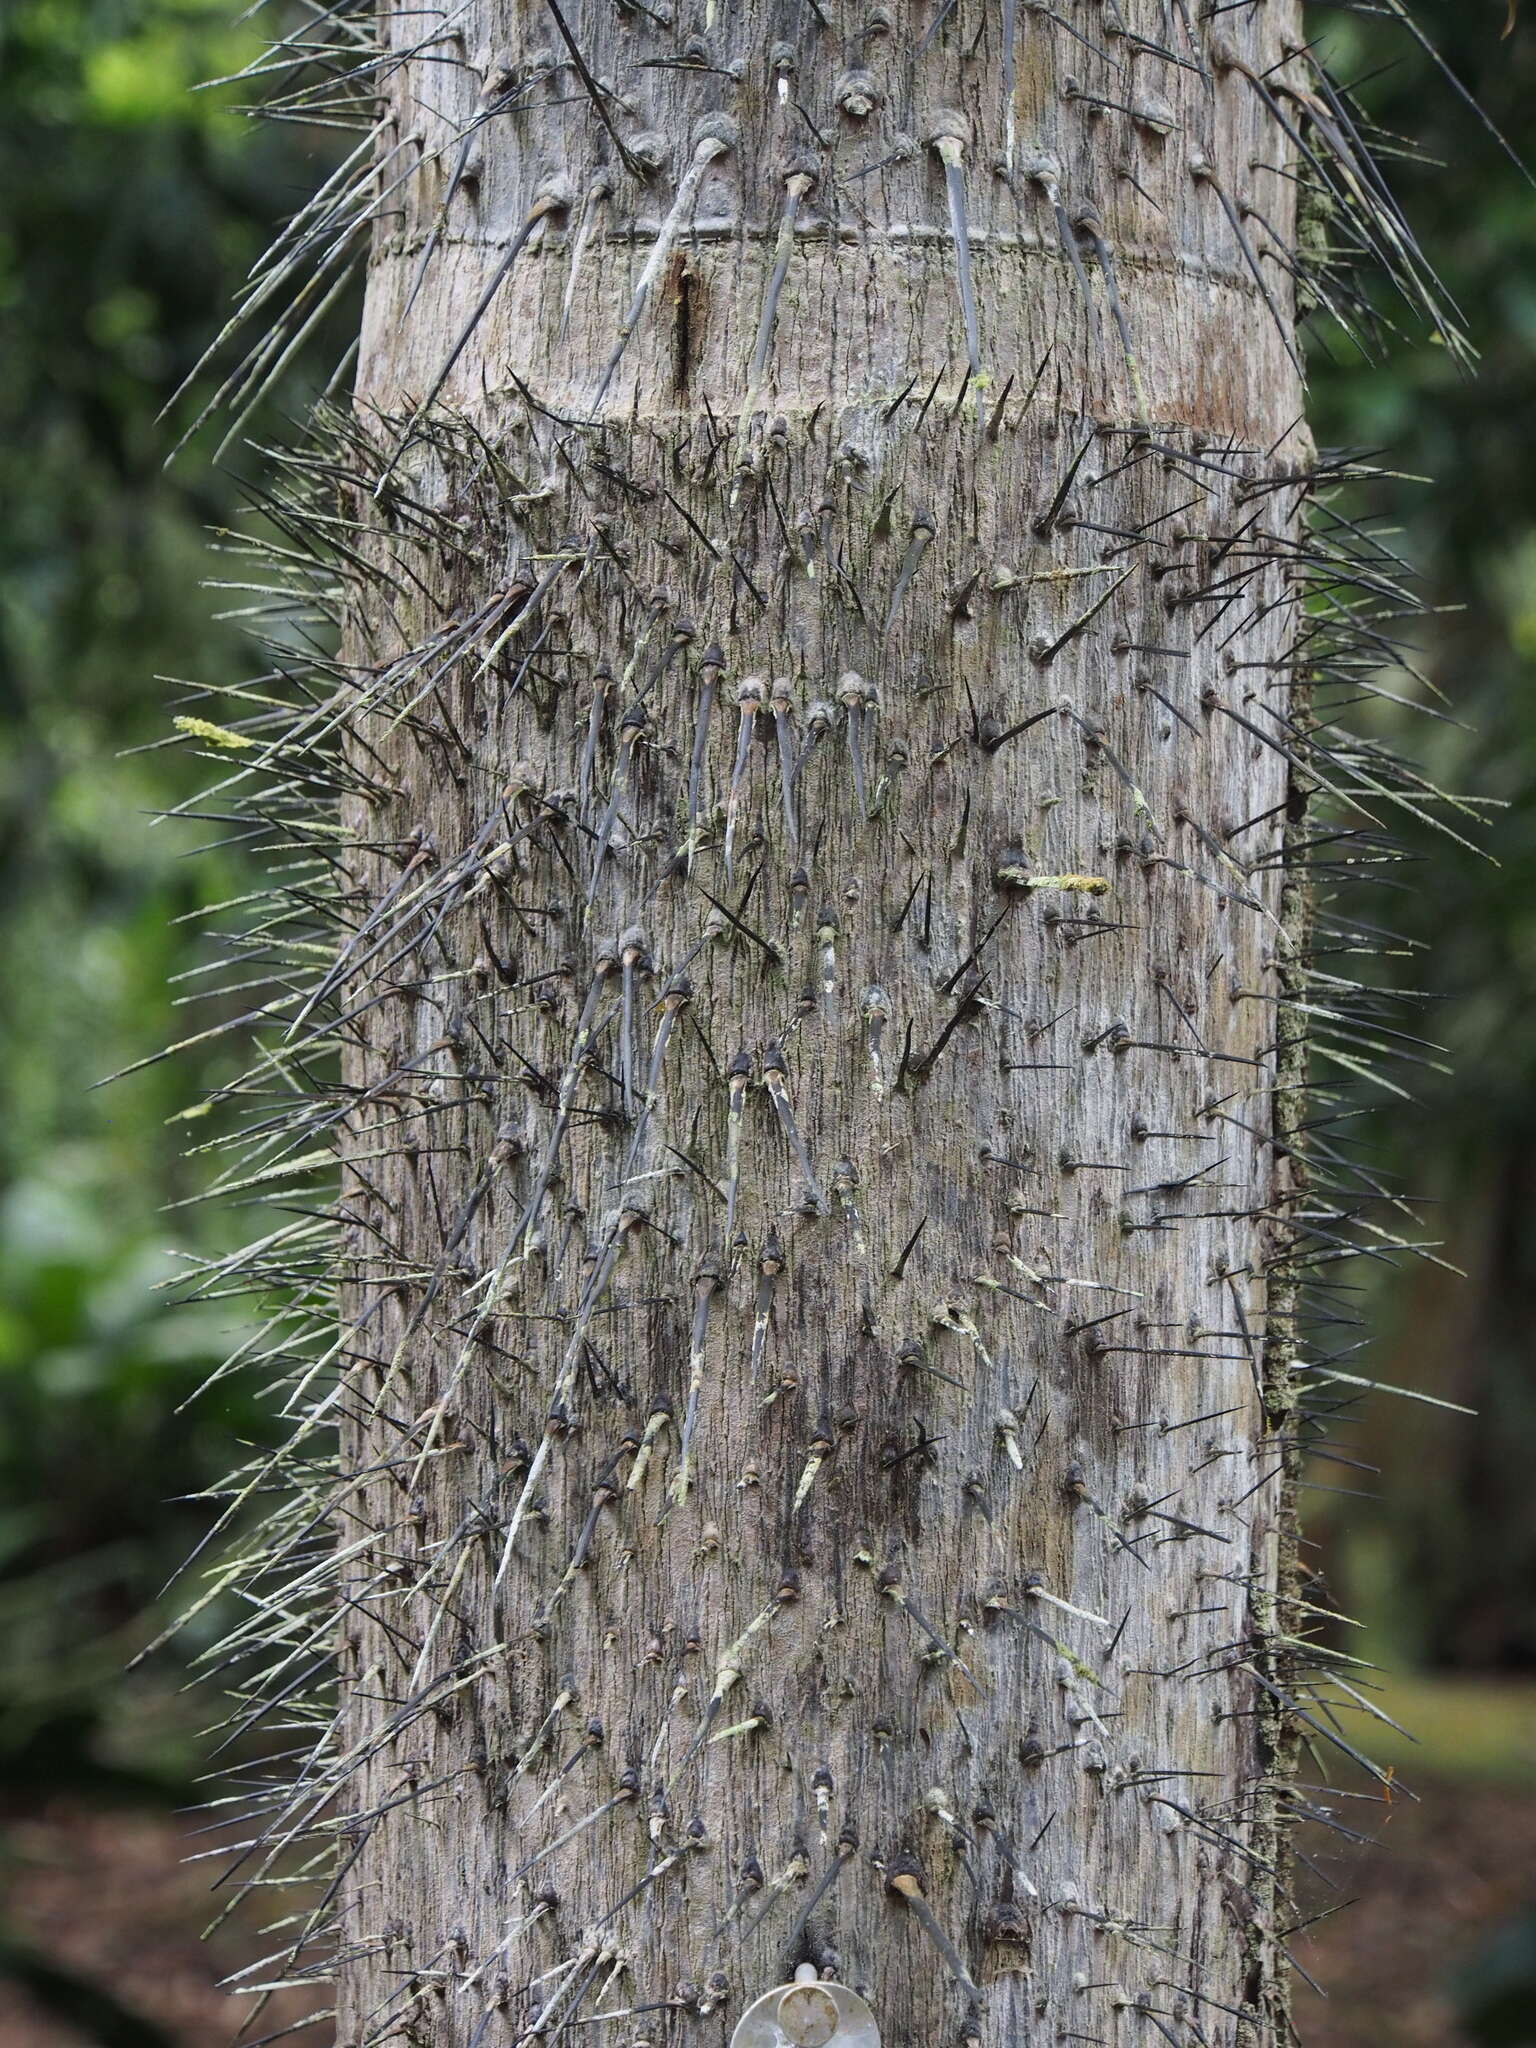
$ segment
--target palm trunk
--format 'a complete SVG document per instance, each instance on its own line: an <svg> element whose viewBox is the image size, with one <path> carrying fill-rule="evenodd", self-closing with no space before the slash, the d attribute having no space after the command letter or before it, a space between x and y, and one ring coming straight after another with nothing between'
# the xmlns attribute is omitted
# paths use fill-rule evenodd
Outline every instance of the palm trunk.
<svg viewBox="0 0 1536 2048"><path fill-rule="evenodd" d="M447 17L389 12L379 209L349 450L350 604L348 936L335 978L345 1049L344 1631L339 2039L349 2043L724 2043L746 2005L808 1963L867 1998L885 2043L1275 2044L1287 2028L1278 1954L1285 1818L1275 1607L1288 1569L1287 1011L1302 907L1276 858L1300 803L1287 742L1306 453L1290 332L1291 146L1265 79L1298 35L1286 0L1190 22L1184 8L704 7L467 5Z"/></svg>

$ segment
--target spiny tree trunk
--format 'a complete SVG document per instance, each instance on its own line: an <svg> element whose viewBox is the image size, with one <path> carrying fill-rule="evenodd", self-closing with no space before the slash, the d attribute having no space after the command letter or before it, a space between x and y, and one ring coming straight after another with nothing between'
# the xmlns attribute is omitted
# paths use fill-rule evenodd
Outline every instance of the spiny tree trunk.
<svg viewBox="0 0 1536 2048"><path fill-rule="evenodd" d="M339 1790L345 1851L324 1912L338 1933L341 2041L720 2044L749 2002L808 1963L867 1998L886 2042L1271 2044L1285 2037L1282 1609L1288 1565L1290 1089L1300 894L1278 859L1299 811L1296 569L1307 486L1289 273L1303 69L1289 0L1189 16L1182 5L657 4L469 5L445 15L386 7L371 265L355 399L309 470L343 480L329 529L349 599L338 705L307 714L316 741L345 716L341 951L322 982L343 1046L346 1263L335 1391L347 1481L327 1497L344 1596L341 1721L309 1783L314 1811Z"/></svg>

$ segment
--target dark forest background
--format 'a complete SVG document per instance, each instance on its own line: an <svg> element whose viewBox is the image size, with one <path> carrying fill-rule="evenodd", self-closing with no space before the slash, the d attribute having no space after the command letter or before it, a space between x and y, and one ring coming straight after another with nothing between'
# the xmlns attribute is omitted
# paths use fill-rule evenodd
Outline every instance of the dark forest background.
<svg viewBox="0 0 1536 2048"><path fill-rule="evenodd" d="M208 1638L193 1627L159 1660L125 1669L176 1599L163 1591L208 1518L199 1494L264 1427L258 1401L234 1381L183 1407L239 1327L240 1302L174 1308L175 1249L207 1252L240 1221L181 1206L199 1184L195 1126L178 1115L235 1055L199 1047L100 1090L93 1083L210 1021L196 1001L205 932L250 879L217 828L162 819L196 788L196 764L167 742L170 678L237 679L248 659L238 630L240 558L208 549L263 483L262 447L343 353L352 309L340 305L259 419L213 464L219 431L201 433L167 473L163 459L190 413L158 419L282 215L310 188L336 137L247 119L248 86L192 90L255 59L259 32L224 0L12 0L0 14L0 1530L0 2048L96 2040L136 2048L222 2041L232 2029L210 1982L261 1949L256 1930L234 1926L200 1952L208 1876L176 1860L215 1696L185 1689ZM1349 1455L1367 1469L1319 1468L1308 1509L1336 1593L1366 1629L1350 1646L1382 1665L1387 1708L1421 1736L1416 1753L1389 1737L1424 1806L1391 1814L1399 1849L1331 1877L1363 1905L1300 1939L1308 1969L1333 1980L1334 2000L1303 2013L1305 2037L1326 2043L1536 2042L1536 699L1536 192L1384 7L1314 8L1310 28L1388 134L1415 138L1392 166L1398 196L1462 309L1483 360L1469 381L1435 339L1407 325L1373 363L1323 332L1312 345L1318 439L1384 449L1403 476L1387 502L1430 609L1415 631L1420 660L1460 723L1420 721L1411 741L1441 783L1497 798L1484 860L1450 843L1423 844L1356 907L1403 937L1387 978L1425 992L1417 1029L1446 1051L1412 1073L1416 1105L1376 1119L1371 1150L1412 1191L1446 1264L1379 1261L1362 1274L1375 1334L1361 1372L1477 1408L1476 1420L1378 1398L1354 1419ZM1536 18L1505 21L1502 0L1419 0L1422 25L1519 151L1536 158Z"/></svg>

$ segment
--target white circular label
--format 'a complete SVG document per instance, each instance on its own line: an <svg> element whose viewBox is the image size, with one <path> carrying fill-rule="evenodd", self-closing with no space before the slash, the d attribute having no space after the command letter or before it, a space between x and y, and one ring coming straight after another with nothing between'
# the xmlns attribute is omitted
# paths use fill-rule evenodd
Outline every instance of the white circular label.
<svg viewBox="0 0 1536 2048"><path fill-rule="evenodd" d="M739 2020L731 2038L731 2048L880 2048L879 2034L872 2011L864 1999L844 1985L810 1980L776 1987L754 2000Z"/></svg>

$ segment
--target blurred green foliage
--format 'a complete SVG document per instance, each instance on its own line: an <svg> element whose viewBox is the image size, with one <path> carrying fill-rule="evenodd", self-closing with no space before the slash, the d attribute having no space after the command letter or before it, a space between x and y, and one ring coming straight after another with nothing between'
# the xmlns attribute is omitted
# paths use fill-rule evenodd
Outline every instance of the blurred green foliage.
<svg viewBox="0 0 1536 2048"><path fill-rule="evenodd" d="M124 1679L152 1602L206 1525L207 1507L177 1499L211 1483L262 1425L255 1403L234 1385L183 1412L183 1404L227 1348L233 1311L171 1309L169 1245L206 1245L219 1220L167 1207L196 1187L176 1112L229 1067L234 1049L154 1065L102 1091L100 1078L213 1021L207 1009L181 1009L205 908L242 885L232 853L188 854L218 830L155 821L197 788L196 765L165 745L168 691L156 674L218 679L240 675L250 653L220 614L206 532L237 515L242 449L222 474L196 448L166 473L173 432L157 415L219 325L236 284L314 172L303 136L241 119L229 90L194 93L197 80L238 69L260 49L259 32L223 0L14 0L0 15L0 503L0 960L0 1073L0 1553L0 1787L181 1790L192 1767L191 1708L171 1710L175 1668Z"/></svg>
<svg viewBox="0 0 1536 2048"><path fill-rule="evenodd" d="M1493 860L1422 833L1405 833L1417 863L1357 900L1360 912L1405 935L1418 954L1384 961L1378 979L1429 992L1428 1007L1397 1021L1448 1048L1444 1066L1416 1067L1408 1077L1419 1104L1378 1118L1371 1145L1423 1204L1424 1231L1468 1280L1429 1264L1374 1273L1366 1313L1379 1332L1364 1371L1477 1408L1475 1423L1395 1400L1372 1402L1350 1451L1385 1469L1382 1503L1311 1501L1308 1511L1348 1603L1378 1626L1378 1649L1417 1666L1536 1672L1536 1355L1530 1306L1536 1293L1536 652L1536 189L1392 20L1315 5L1308 24L1343 79L1356 78L1375 119L1426 159L1391 164L1394 191L1457 302L1482 361L1474 379L1461 376L1436 341L1405 326L1379 364L1363 365L1336 342L1314 352L1313 421L1320 442L1378 447L1408 477L1389 498L1432 615L1407 630L1460 725L1416 718L1400 736L1442 786L1500 800L1484 838ZM1536 24L1521 13L1508 36L1501 6L1417 0L1415 16L1488 117L1536 165ZM1410 677L1388 682L1423 698Z"/></svg>
<svg viewBox="0 0 1536 2048"><path fill-rule="evenodd" d="M150 814L195 786L173 760L120 753L165 737L165 707L154 673L230 675L245 657L234 635L217 623L204 532L236 510L235 483L195 458L162 475L171 436L156 414L215 329L234 285L307 175L291 139L237 119L222 95L190 93L193 80L255 53L254 31L231 32L225 0L16 0L0 21L0 297L6 323L6 373L0 380L0 488L7 510L0 579L0 909L8 957L27 963L0 994L10 1111L0 1127L0 1168L14 1174L72 1147L66 1169L142 1213L182 1183L165 1117L186 1095L188 1076L167 1070L102 1099L86 1092L105 1070L144 1053L185 947L171 922L219 890L218 863L189 864L187 835L149 829Z"/></svg>

